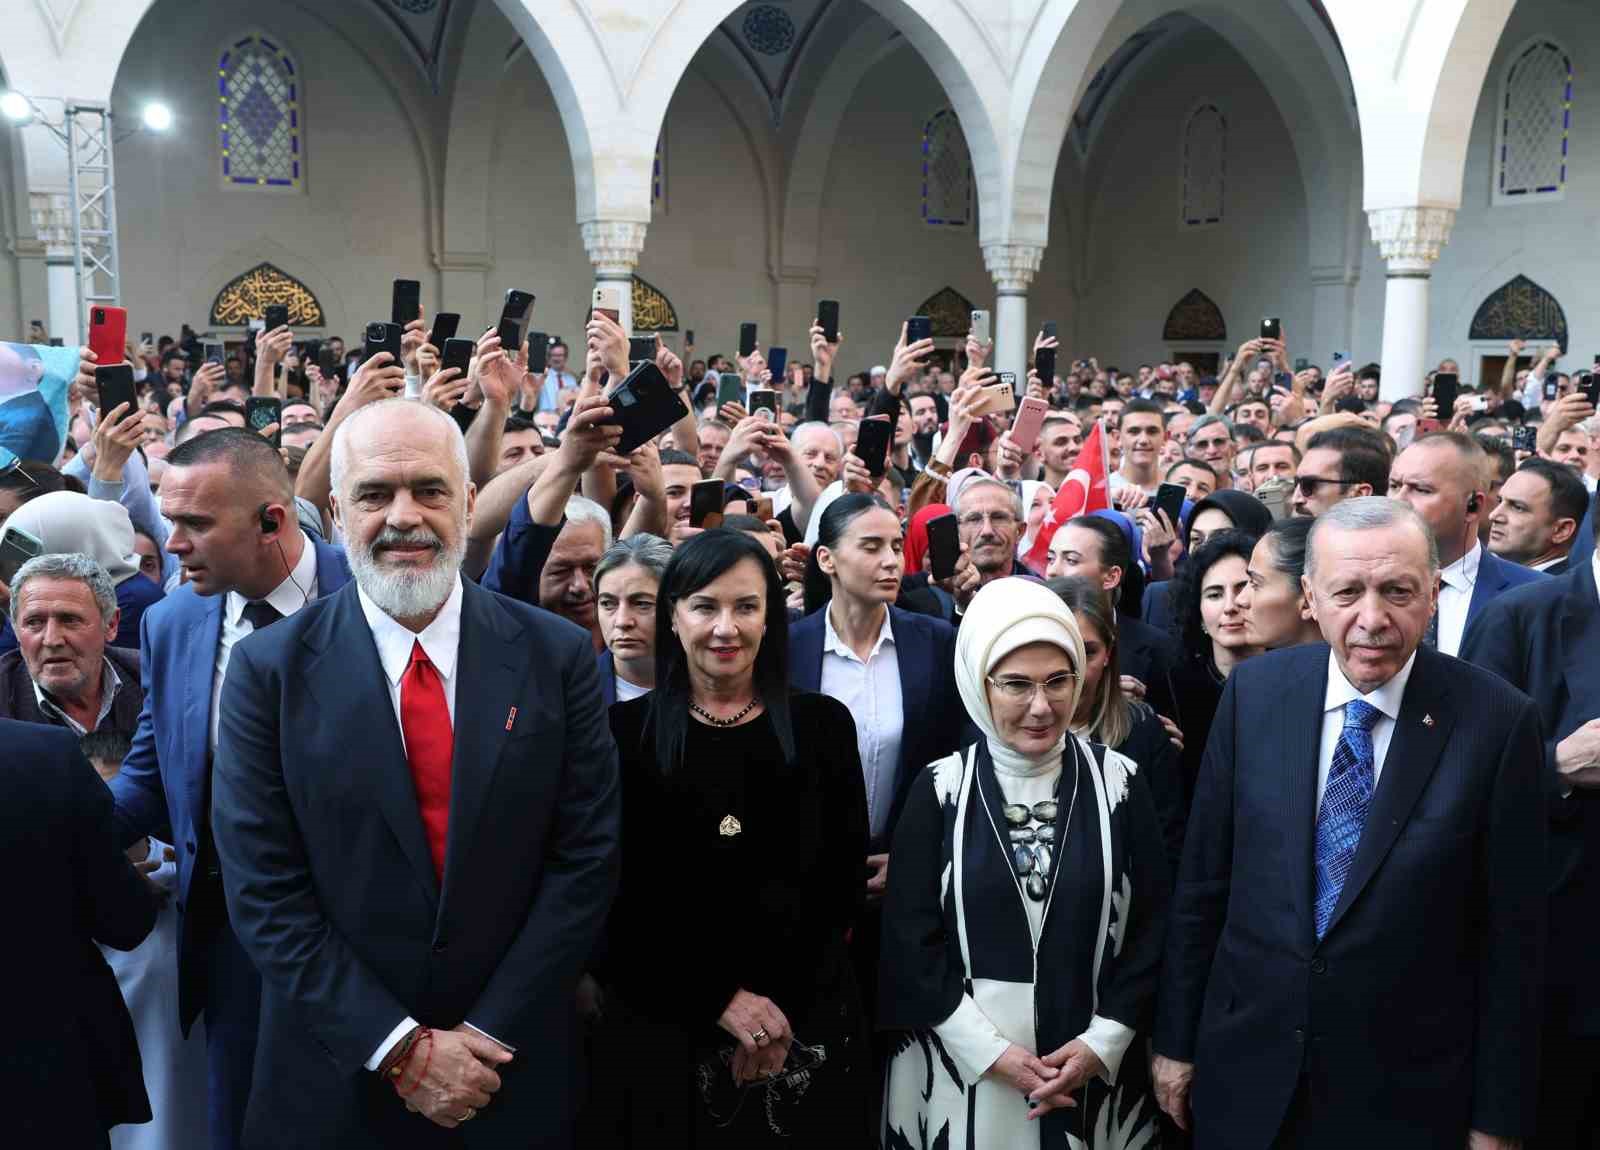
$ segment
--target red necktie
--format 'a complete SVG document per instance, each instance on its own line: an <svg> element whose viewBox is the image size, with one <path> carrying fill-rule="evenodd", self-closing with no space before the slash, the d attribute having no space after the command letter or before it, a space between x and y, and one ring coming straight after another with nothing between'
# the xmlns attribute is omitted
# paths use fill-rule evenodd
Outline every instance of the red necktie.
<svg viewBox="0 0 1600 1150"><path fill-rule="evenodd" d="M441 884L445 862L453 748L453 732L442 680L420 644L416 640L409 665L401 680L401 724L408 761L429 846Z"/></svg>

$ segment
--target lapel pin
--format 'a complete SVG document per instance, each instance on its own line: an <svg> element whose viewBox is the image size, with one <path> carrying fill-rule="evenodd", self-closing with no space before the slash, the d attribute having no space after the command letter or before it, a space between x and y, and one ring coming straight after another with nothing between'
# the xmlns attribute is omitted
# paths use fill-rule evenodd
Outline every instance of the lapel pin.
<svg viewBox="0 0 1600 1150"><path fill-rule="evenodd" d="M1434 720L1431 714L1424 714L1422 721L1423 725L1430 728L1434 726Z"/></svg>
<svg viewBox="0 0 1600 1150"><path fill-rule="evenodd" d="M512 706L509 711L504 730L508 732L512 730L517 710L517 706Z"/></svg>
<svg viewBox="0 0 1600 1150"><path fill-rule="evenodd" d="M743 829L739 820L734 816L729 814L722 819L719 825L719 832L722 837L733 837L739 835Z"/></svg>

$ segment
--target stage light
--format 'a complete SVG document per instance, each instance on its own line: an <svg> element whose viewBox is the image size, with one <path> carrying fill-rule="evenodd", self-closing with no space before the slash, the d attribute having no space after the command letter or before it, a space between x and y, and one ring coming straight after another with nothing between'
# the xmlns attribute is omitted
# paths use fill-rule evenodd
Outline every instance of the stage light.
<svg viewBox="0 0 1600 1150"><path fill-rule="evenodd" d="M142 114L142 121L145 128L153 132L165 132L171 128L173 121L173 114L169 106L160 102L153 102L145 105Z"/></svg>
<svg viewBox="0 0 1600 1150"><path fill-rule="evenodd" d="M31 103L20 93L8 90L0 94L0 115L12 123L23 124L33 119L34 113Z"/></svg>

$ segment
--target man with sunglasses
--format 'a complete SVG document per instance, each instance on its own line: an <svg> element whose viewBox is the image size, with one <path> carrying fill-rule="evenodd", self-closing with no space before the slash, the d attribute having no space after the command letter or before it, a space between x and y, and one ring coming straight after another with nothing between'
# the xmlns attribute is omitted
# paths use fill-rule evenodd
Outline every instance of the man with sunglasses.
<svg viewBox="0 0 1600 1150"><path fill-rule="evenodd" d="M1291 500L1292 513L1297 516L1316 517L1344 500L1387 492L1391 460L1386 440L1381 434L1365 427L1345 426L1322 431L1312 437L1295 473L1296 487Z"/></svg>
<svg viewBox="0 0 1600 1150"><path fill-rule="evenodd" d="M1202 460L1212 468L1217 477L1217 490L1232 488L1232 468L1235 451L1232 424L1225 416L1212 414L1199 417L1190 429L1187 456Z"/></svg>

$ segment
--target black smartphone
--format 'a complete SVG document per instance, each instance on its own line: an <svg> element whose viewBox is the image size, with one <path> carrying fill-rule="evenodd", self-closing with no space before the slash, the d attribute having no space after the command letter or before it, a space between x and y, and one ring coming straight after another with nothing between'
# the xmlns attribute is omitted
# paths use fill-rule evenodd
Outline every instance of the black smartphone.
<svg viewBox="0 0 1600 1150"><path fill-rule="evenodd" d="M374 321L366 326L363 361L368 360L380 352L389 352L395 365L402 364L401 351L402 328L399 324Z"/></svg>
<svg viewBox="0 0 1600 1150"><path fill-rule="evenodd" d="M649 361L654 361L656 353L656 345L655 336L633 336L629 338L629 359L631 365Z"/></svg>
<svg viewBox="0 0 1600 1150"><path fill-rule="evenodd" d="M823 331L824 338L831 344L836 344L839 340L839 301L829 299L819 300L817 307L817 320Z"/></svg>
<svg viewBox="0 0 1600 1150"><path fill-rule="evenodd" d="M317 360L319 369L325 380L330 379L338 372L337 358L333 349L330 345L324 344L318 349Z"/></svg>
<svg viewBox="0 0 1600 1150"><path fill-rule="evenodd" d="M1591 406L1600 409L1600 374L1594 373L1590 373L1579 381L1579 390L1584 394Z"/></svg>
<svg viewBox="0 0 1600 1150"><path fill-rule="evenodd" d="M743 404L745 398L745 389L742 380L735 371L725 371L718 374L717 399L718 408L727 403L736 403Z"/></svg>
<svg viewBox="0 0 1600 1150"><path fill-rule="evenodd" d="M1044 321L1041 326L1041 332L1044 337L1051 338L1058 338L1058 326L1056 321Z"/></svg>
<svg viewBox="0 0 1600 1150"><path fill-rule="evenodd" d="M930 317L919 315L908 317L906 324L906 340L907 346L932 337Z"/></svg>
<svg viewBox="0 0 1600 1150"><path fill-rule="evenodd" d="M662 433L690 413L654 362L646 362L639 365L609 393L609 403L613 413L607 422L624 428L615 450L625 456Z"/></svg>
<svg viewBox="0 0 1600 1150"><path fill-rule="evenodd" d="M770 420L776 422L781 410L778 391L771 389L754 389L749 392L748 396L747 409L751 415L764 411Z"/></svg>
<svg viewBox="0 0 1600 1150"><path fill-rule="evenodd" d="M858 426L858 436L854 454L864 462L870 475L876 478L884 475L887 465L887 454L893 437L894 427L888 420L879 418L863 419Z"/></svg>
<svg viewBox="0 0 1600 1150"><path fill-rule="evenodd" d="M45 549L42 540L16 526L12 526L5 530L0 541L0 582L9 586L19 569L28 561L43 554Z"/></svg>
<svg viewBox="0 0 1600 1150"><path fill-rule="evenodd" d="M1058 349L1054 347L1039 348L1035 353L1035 367L1039 380L1047 388L1052 387L1056 373L1057 355Z"/></svg>
<svg viewBox="0 0 1600 1150"><path fill-rule="evenodd" d="M141 344L149 345L154 348L155 342L154 333L146 331L140 333L140 340Z"/></svg>
<svg viewBox="0 0 1600 1150"><path fill-rule="evenodd" d="M288 326L289 321L287 305L268 305L264 310L264 316L265 330L270 332L282 327Z"/></svg>
<svg viewBox="0 0 1600 1150"><path fill-rule="evenodd" d="M497 327L497 334L500 340L502 350L506 352L508 357L514 359L518 352L522 343L521 322L513 317L502 317L499 321Z"/></svg>
<svg viewBox="0 0 1600 1150"><path fill-rule="evenodd" d="M1281 322L1279 317L1270 317L1262 319L1260 327L1260 338L1266 340L1279 340L1281 336Z"/></svg>
<svg viewBox="0 0 1600 1150"><path fill-rule="evenodd" d="M685 347L692 347L695 343L695 334L693 329L686 329L684 335L684 343Z"/></svg>
<svg viewBox="0 0 1600 1150"><path fill-rule="evenodd" d="M394 279L392 290L392 307L391 322L399 324L402 328L420 318L421 294L421 286L419 281L404 279Z"/></svg>
<svg viewBox="0 0 1600 1150"><path fill-rule="evenodd" d="M953 577L960 554L959 528L956 514L947 514L927 521L929 575L936 581Z"/></svg>
<svg viewBox="0 0 1600 1150"><path fill-rule="evenodd" d="M1432 393L1435 400L1438 421L1443 424L1448 424L1453 417L1454 406L1459 390L1459 382L1457 373L1435 373Z"/></svg>
<svg viewBox="0 0 1600 1150"><path fill-rule="evenodd" d="M525 329L536 298L533 294L519 289L507 289L497 330L503 348L509 356L514 356L522 344Z"/></svg>
<svg viewBox="0 0 1600 1150"><path fill-rule="evenodd" d="M1559 381L1555 373L1552 371L1544 376L1543 387L1543 400L1553 402L1559 398Z"/></svg>
<svg viewBox="0 0 1600 1150"><path fill-rule="evenodd" d="M1176 530L1180 527L1182 506L1188 496L1187 487L1177 484L1161 483L1158 488L1154 501L1154 510L1165 513L1172 528Z"/></svg>
<svg viewBox="0 0 1600 1150"><path fill-rule="evenodd" d="M767 349L766 359L772 382L780 387L787 366L788 348L779 346L774 346Z"/></svg>
<svg viewBox="0 0 1600 1150"><path fill-rule="evenodd" d="M204 357L204 362L223 366L226 358L226 348L222 342L208 340L203 343Z"/></svg>
<svg viewBox="0 0 1600 1150"><path fill-rule="evenodd" d="M719 479L699 481L692 486L690 498L690 523L692 527L710 529L721 526L725 492L724 482Z"/></svg>
<svg viewBox="0 0 1600 1150"><path fill-rule="evenodd" d="M441 351L441 369L457 368L463 378L467 375L475 347L474 341L467 339L451 338L446 341Z"/></svg>
<svg viewBox="0 0 1600 1150"><path fill-rule="evenodd" d="M505 292L501 315L515 318L520 322L526 321L536 300L534 293L516 289L509 289Z"/></svg>
<svg viewBox="0 0 1600 1150"><path fill-rule="evenodd" d="M272 424L280 424L272 439L273 446L281 446L281 400L273 396L250 396L246 401L246 426L259 433Z"/></svg>
<svg viewBox="0 0 1600 1150"><path fill-rule="evenodd" d="M547 355L549 344L549 337L545 332L531 331L527 337L527 372L534 374L543 374L547 368Z"/></svg>
<svg viewBox="0 0 1600 1150"><path fill-rule="evenodd" d="M458 333L461 316L457 313L446 313L442 312L437 314L428 338L429 344L435 348L442 350L445 341L455 337Z"/></svg>
<svg viewBox="0 0 1600 1150"><path fill-rule="evenodd" d="M309 339L300 344L299 352L302 363L302 372L305 363L316 361L320 355L322 344L321 339Z"/></svg>
<svg viewBox="0 0 1600 1150"><path fill-rule="evenodd" d="M99 412L102 419L119 405L125 403L129 405L129 411L123 414L123 418L136 413L137 396L132 366L127 363L94 368L98 393Z"/></svg>
<svg viewBox="0 0 1600 1150"><path fill-rule="evenodd" d="M1525 426L1518 426L1511 429L1511 435L1510 439L1513 450L1521 452L1534 453L1537 449L1537 428Z"/></svg>
<svg viewBox="0 0 1600 1150"><path fill-rule="evenodd" d="M740 325L738 352L739 356L748 356L755 350L757 342L757 324L747 322Z"/></svg>

